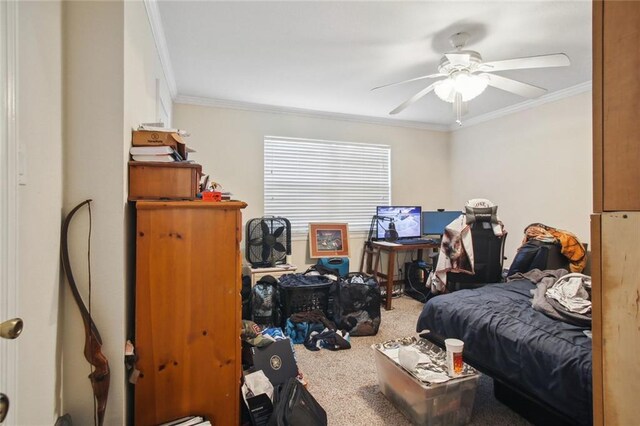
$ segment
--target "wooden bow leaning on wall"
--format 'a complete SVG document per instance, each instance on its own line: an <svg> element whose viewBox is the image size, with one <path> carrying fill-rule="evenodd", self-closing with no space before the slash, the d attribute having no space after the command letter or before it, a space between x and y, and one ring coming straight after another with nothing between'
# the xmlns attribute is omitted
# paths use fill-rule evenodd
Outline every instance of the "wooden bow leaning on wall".
<svg viewBox="0 0 640 426"><path fill-rule="evenodd" d="M71 289L73 296L81 314L84 326L85 334L84 356L92 367L92 371L89 377L92 387L95 400L94 403L95 407L94 418L98 426L102 426L107 403L110 380L110 371L108 361L102 351L102 340L97 328L92 319L91 314L84 303L78 289L73 275L69 257L68 240L68 232L72 217L79 209L85 205L89 205L89 218L91 219L90 200L85 200L74 208L67 216L64 221L62 229L61 242L61 255L63 268Z"/></svg>

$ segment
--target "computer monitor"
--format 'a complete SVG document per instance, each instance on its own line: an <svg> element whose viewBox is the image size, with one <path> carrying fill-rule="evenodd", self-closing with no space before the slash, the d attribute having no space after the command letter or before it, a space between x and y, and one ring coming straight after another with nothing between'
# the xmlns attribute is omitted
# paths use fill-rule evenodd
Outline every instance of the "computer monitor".
<svg viewBox="0 0 640 426"><path fill-rule="evenodd" d="M458 218L462 213L459 211L426 211L422 213L422 235L438 235L440 236L444 234L445 227L454 220Z"/></svg>
<svg viewBox="0 0 640 426"><path fill-rule="evenodd" d="M393 223L398 234L398 238L421 238L421 220L422 216L421 211L421 206L377 206L376 215L380 217L385 217L393 219ZM385 239L385 233L389 228L391 220L378 219L377 228L377 239Z"/></svg>

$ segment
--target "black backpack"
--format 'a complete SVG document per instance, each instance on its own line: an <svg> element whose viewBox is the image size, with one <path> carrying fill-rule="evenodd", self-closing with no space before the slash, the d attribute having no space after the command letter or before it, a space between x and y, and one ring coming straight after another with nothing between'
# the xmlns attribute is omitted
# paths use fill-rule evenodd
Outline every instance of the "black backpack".
<svg viewBox="0 0 640 426"><path fill-rule="evenodd" d="M561 248L560 244L539 241L537 240L529 240L519 247L507 274L509 276L519 273L524 273L533 269L548 270L564 269L569 270L569 261L565 256L561 254Z"/></svg>
<svg viewBox="0 0 640 426"><path fill-rule="evenodd" d="M377 334L381 320L380 304L381 300L379 284L373 276L359 273L349 273L347 277L336 282L332 288L333 311L335 324L339 329L347 331L353 336L365 336Z"/></svg>
<svg viewBox="0 0 640 426"><path fill-rule="evenodd" d="M251 318L256 324L268 327L281 327L281 315L278 288L278 280L271 275L264 276L256 283L251 292Z"/></svg>

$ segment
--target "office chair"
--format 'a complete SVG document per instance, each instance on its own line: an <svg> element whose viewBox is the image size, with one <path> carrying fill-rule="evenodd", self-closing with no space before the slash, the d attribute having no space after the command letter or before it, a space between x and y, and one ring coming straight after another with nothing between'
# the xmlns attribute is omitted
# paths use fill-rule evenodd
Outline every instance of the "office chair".
<svg viewBox="0 0 640 426"><path fill-rule="evenodd" d="M449 291L480 287L486 284L502 282L502 275L506 232L501 236L495 236L492 225L498 223L496 214L497 206L489 207L473 207L465 206L466 222L470 225L474 256L474 268L475 274L455 273L451 272L447 273L447 287Z"/></svg>

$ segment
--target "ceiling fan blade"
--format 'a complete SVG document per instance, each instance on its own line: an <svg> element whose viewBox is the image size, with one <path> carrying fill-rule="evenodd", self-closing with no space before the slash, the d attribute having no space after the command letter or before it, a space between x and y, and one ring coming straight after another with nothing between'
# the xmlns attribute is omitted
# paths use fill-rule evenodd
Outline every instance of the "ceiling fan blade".
<svg viewBox="0 0 640 426"><path fill-rule="evenodd" d="M419 92L389 113L392 115L396 114L402 111L410 105L420 99L424 96L430 92L434 90L436 83L433 83L427 87Z"/></svg>
<svg viewBox="0 0 640 426"><path fill-rule="evenodd" d="M513 93L528 98L534 98L542 95L546 93L546 89L535 86L515 80L497 75L486 73L484 73L479 75L481 75L488 79L488 84L499 89Z"/></svg>
<svg viewBox="0 0 640 426"><path fill-rule="evenodd" d="M382 88L393 86L406 83L420 80L430 78L444 77L447 74L435 73L437 74L432 74L419 77L411 79L393 83L388 84L372 88L371 91L376 90Z"/></svg>
<svg viewBox="0 0 640 426"><path fill-rule="evenodd" d="M517 58L483 63L480 68L484 71L490 71L490 72L507 70L540 68L570 66L570 59L565 53L558 53L554 54Z"/></svg>
<svg viewBox="0 0 640 426"><path fill-rule="evenodd" d="M470 55L467 53L446 53L445 56L449 61L450 65L457 66L468 66L470 63Z"/></svg>

